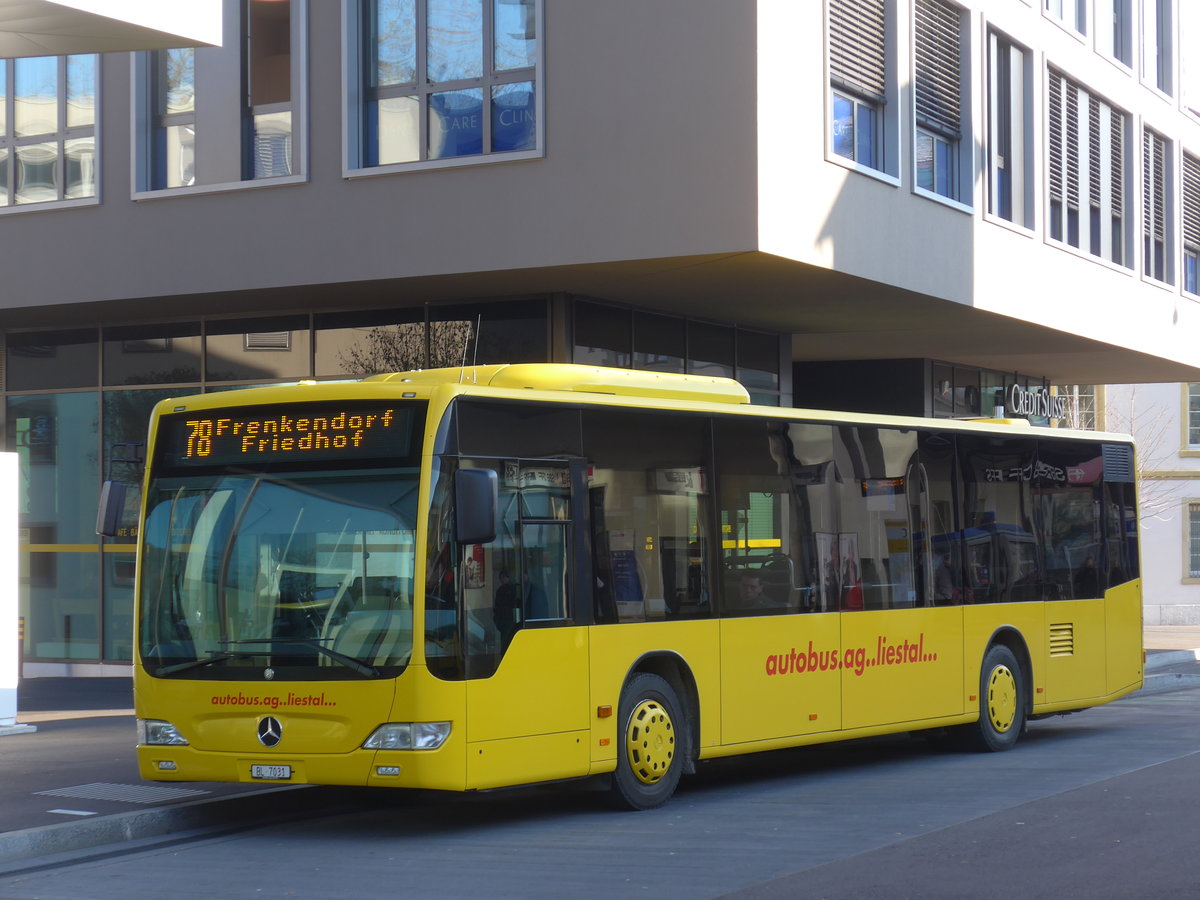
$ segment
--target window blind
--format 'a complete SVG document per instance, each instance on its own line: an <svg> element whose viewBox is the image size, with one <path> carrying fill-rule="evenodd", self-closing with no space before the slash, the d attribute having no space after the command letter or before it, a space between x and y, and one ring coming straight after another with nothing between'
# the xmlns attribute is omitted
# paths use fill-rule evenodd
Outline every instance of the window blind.
<svg viewBox="0 0 1200 900"><path fill-rule="evenodd" d="M1200 250L1200 159L1184 153L1183 160L1183 213L1182 220L1184 244Z"/></svg>
<svg viewBox="0 0 1200 900"><path fill-rule="evenodd" d="M1145 193L1143 205L1143 225L1145 234L1157 241L1165 240L1166 229L1165 212L1165 184L1164 177L1165 155L1165 139L1149 131L1143 131L1143 184Z"/></svg>
<svg viewBox="0 0 1200 900"><path fill-rule="evenodd" d="M884 0L831 0L829 8L830 52L830 73L833 83L880 103L884 102L886 90L886 61Z"/></svg>
<svg viewBox="0 0 1200 900"><path fill-rule="evenodd" d="M916 82L915 87L917 121L921 124L942 132L955 140L960 137L961 109L960 87L961 67L961 14L958 8L937 0L917 0L915 11Z"/></svg>

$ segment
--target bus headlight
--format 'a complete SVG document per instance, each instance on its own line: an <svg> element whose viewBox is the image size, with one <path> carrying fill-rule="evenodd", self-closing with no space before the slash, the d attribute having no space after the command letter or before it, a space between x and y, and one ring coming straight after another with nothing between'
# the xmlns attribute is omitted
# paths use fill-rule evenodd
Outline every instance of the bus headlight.
<svg viewBox="0 0 1200 900"><path fill-rule="evenodd" d="M143 719L137 719L137 739L139 744L146 745L189 745L188 741L172 723L163 720Z"/></svg>
<svg viewBox="0 0 1200 900"><path fill-rule="evenodd" d="M375 730L362 746L366 749L401 750L437 750L451 733L451 722L433 722L431 723L385 723Z"/></svg>

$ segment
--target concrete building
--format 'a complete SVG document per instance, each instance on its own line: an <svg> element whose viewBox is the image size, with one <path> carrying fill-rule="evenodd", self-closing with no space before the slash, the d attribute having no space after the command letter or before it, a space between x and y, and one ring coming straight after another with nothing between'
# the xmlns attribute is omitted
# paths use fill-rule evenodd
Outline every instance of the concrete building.
<svg viewBox="0 0 1200 900"><path fill-rule="evenodd" d="M1050 412L1049 385L1200 379L1200 289L1196 282L1200 87L1183 51L1199 45L1193 4L1176 0L981 1L608 0L225 0L222 47L8 60L0 71L0 225L7 283L0 301L4 441L22 455L22 597L26 675L121 672L130 658L132 534L103 543L92 533L99 480L136 471L149 407L166 395L445 363L552 360L735 375L758 401L946 416Z"/></svg>

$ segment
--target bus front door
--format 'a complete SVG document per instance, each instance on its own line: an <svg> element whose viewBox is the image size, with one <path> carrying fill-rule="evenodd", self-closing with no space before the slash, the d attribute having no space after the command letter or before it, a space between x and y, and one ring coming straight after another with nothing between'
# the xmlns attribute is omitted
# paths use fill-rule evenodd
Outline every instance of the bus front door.
<svg viewBox="0 0 1200 900"><path fill-rule="evenodd" d="M468 614L495 626L487 631L495 645L484 649L484 669L467 682L468 782L471 788L485 788L586 775L589 765L589 680L587 627L577 622L577 611L589 609L589 599L580 596L581 565L586 549L583 515L586 495L586 470L581 460L507 460L499 463L499 528L495 542L469 551L474 558L462 590Z"/></svg>

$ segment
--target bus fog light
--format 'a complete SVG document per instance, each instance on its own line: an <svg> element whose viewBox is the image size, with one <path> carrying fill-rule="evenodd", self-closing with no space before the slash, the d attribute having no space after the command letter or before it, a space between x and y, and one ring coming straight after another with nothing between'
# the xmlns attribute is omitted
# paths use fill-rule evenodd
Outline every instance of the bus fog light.
<svg viewBox="0 0 1200 900"><path fill-rule="evenodd" d="M175 762L171 760L157 760L156 765L157 769L163 771L177 771L177 766Z"/></svg>
<svg viewBox="0 0 1200 900"><path fill-rule="evenodd" d="M392 777L400 775L401 767L397 766L376 766L376 776L383 776Z"/></svg>
<svg viewBox="0 0 1200 900"><path fill-rule="evenodd" d="M437 722L435 723L387 723L376 729L363 745L364 749L402 750L431 750L438 749L450 734L451 722Z"/></svg>
<svg viewBox="0 0 1200 900"><path fill-rule="evenodd" d="M143 719L137 719L137 740L140 745L162 745L181 746L190 744L187 740L172 723L163 720Z"/></svg>

